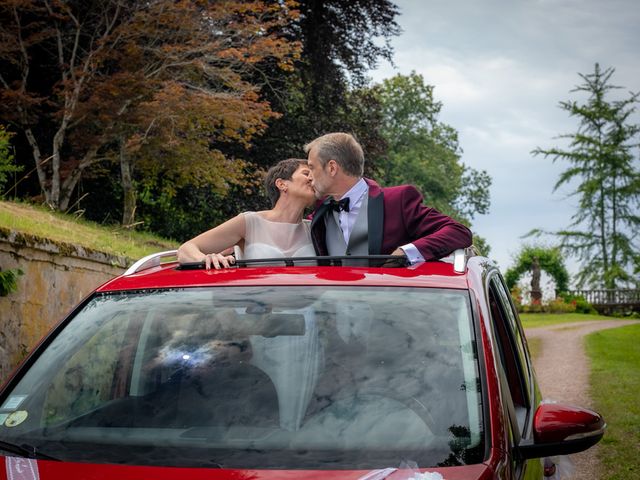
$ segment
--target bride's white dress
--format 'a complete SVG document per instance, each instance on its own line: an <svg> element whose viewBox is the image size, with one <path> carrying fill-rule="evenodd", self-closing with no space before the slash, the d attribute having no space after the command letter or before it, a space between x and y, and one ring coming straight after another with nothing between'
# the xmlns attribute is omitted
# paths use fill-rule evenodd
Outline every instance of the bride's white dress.
<svg viewBox="0 0 640 480"><path fill-rule="evenodd" d="M268 221L257 212L244 212L244 216L246 224L246 231L243 250L236 248L236 259L274 258L293 257L315 256L315 251L312 244L310 230L310 221L304 220L300 223L289 223Z"/></svg>
<svg viewBox="0 0 640 480"><path fill-rule="evenodd" d="M273 382L278 394L281 428L291 431L299 429L319 374L319 369L323 360L319 349L318 330L314 316L313 308L291 310L291 313L303 314L305 319L305 335L281 335L274 337L250 335L253 353L251 364L259 368L267 374ZM247 259L315 256L310 234L310 222L305 220L297 224L274 222L264 219L258 212L244 212L246 227L243 252L236 246L236 259Z"/></svg>

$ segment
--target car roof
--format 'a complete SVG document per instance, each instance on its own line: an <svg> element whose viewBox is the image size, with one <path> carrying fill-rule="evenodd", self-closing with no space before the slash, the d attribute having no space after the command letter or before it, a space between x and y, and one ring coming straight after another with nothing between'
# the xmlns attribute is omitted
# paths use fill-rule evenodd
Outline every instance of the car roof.
<svg viewBox="0 0 640 480"><path fill-rule="evenodd" d="M253 286L260 285L283 286L307 286L338 285L371 286L418 287L468 289L466 261L461 269L453 255L439 261L425 262L414 266L394 268L337 266L257 266L239 267L219 270L191 269L184 269L176 262L160 264L159 259L153 257L154 262L138 262L124 274L106 283L96 290L100 292L172 288L223 286Z"/></svg>

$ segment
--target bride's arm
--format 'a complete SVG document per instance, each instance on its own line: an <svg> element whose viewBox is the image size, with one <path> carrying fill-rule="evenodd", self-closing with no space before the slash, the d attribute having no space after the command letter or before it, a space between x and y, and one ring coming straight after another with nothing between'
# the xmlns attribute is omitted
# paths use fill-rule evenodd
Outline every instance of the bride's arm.
<svg viewBox="0 0 640 480"><path fill-rule="evenodd" d="M246 223L244 215L240 214L218 226L203 233L194 238L187 241L180 246L178 250L178 260L180 263L191 262L197 262L205 260L206 255L218 253L237 244L245 237L246 231Z"/></svg>

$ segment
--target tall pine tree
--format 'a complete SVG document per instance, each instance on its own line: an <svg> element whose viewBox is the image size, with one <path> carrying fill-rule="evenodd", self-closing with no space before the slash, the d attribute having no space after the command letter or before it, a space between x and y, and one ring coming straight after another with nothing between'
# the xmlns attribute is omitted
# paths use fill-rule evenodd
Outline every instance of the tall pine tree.
<svg viewBox="0 0 640 480"><path fill-rule="evenodd" d="M573 222L568 228L553 233L560 238L563 249L579 259L582 267L577 277L578 286L587 285L612 289L639 283L633 272L640 262L638 235L640 224L640 169L637 155L640 126L631 122L638 100L638 94L632 94L621 100L613 100L609 98L612 91L620 88L609 83L615 70L611 68L602 70L597 63L593 73L579 75L584 81L571 92L584 92L589 96L584 103L573 101L560 102L560 107L579 121L578 130L574 133L560 136L571 140L567 148L534 149L533 154L569 162L569 167L561 175L554 188L554 192L563 185L577 185L572 193L578 200L578 209L572 217Z"/></svg>

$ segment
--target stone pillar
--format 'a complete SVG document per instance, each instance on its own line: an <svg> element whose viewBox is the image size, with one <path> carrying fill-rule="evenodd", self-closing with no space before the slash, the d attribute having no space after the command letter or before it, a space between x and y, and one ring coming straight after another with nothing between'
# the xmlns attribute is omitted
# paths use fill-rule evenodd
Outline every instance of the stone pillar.
<svg viewBox="0 0 640 480"><path fill-rule="evenodd" d="M531 283L531 303L534 305L540 305L542 302L542 293L540 284L541 278L541 270L538 258L534 257L532 262L531 269L532 276Z"/></svg>

